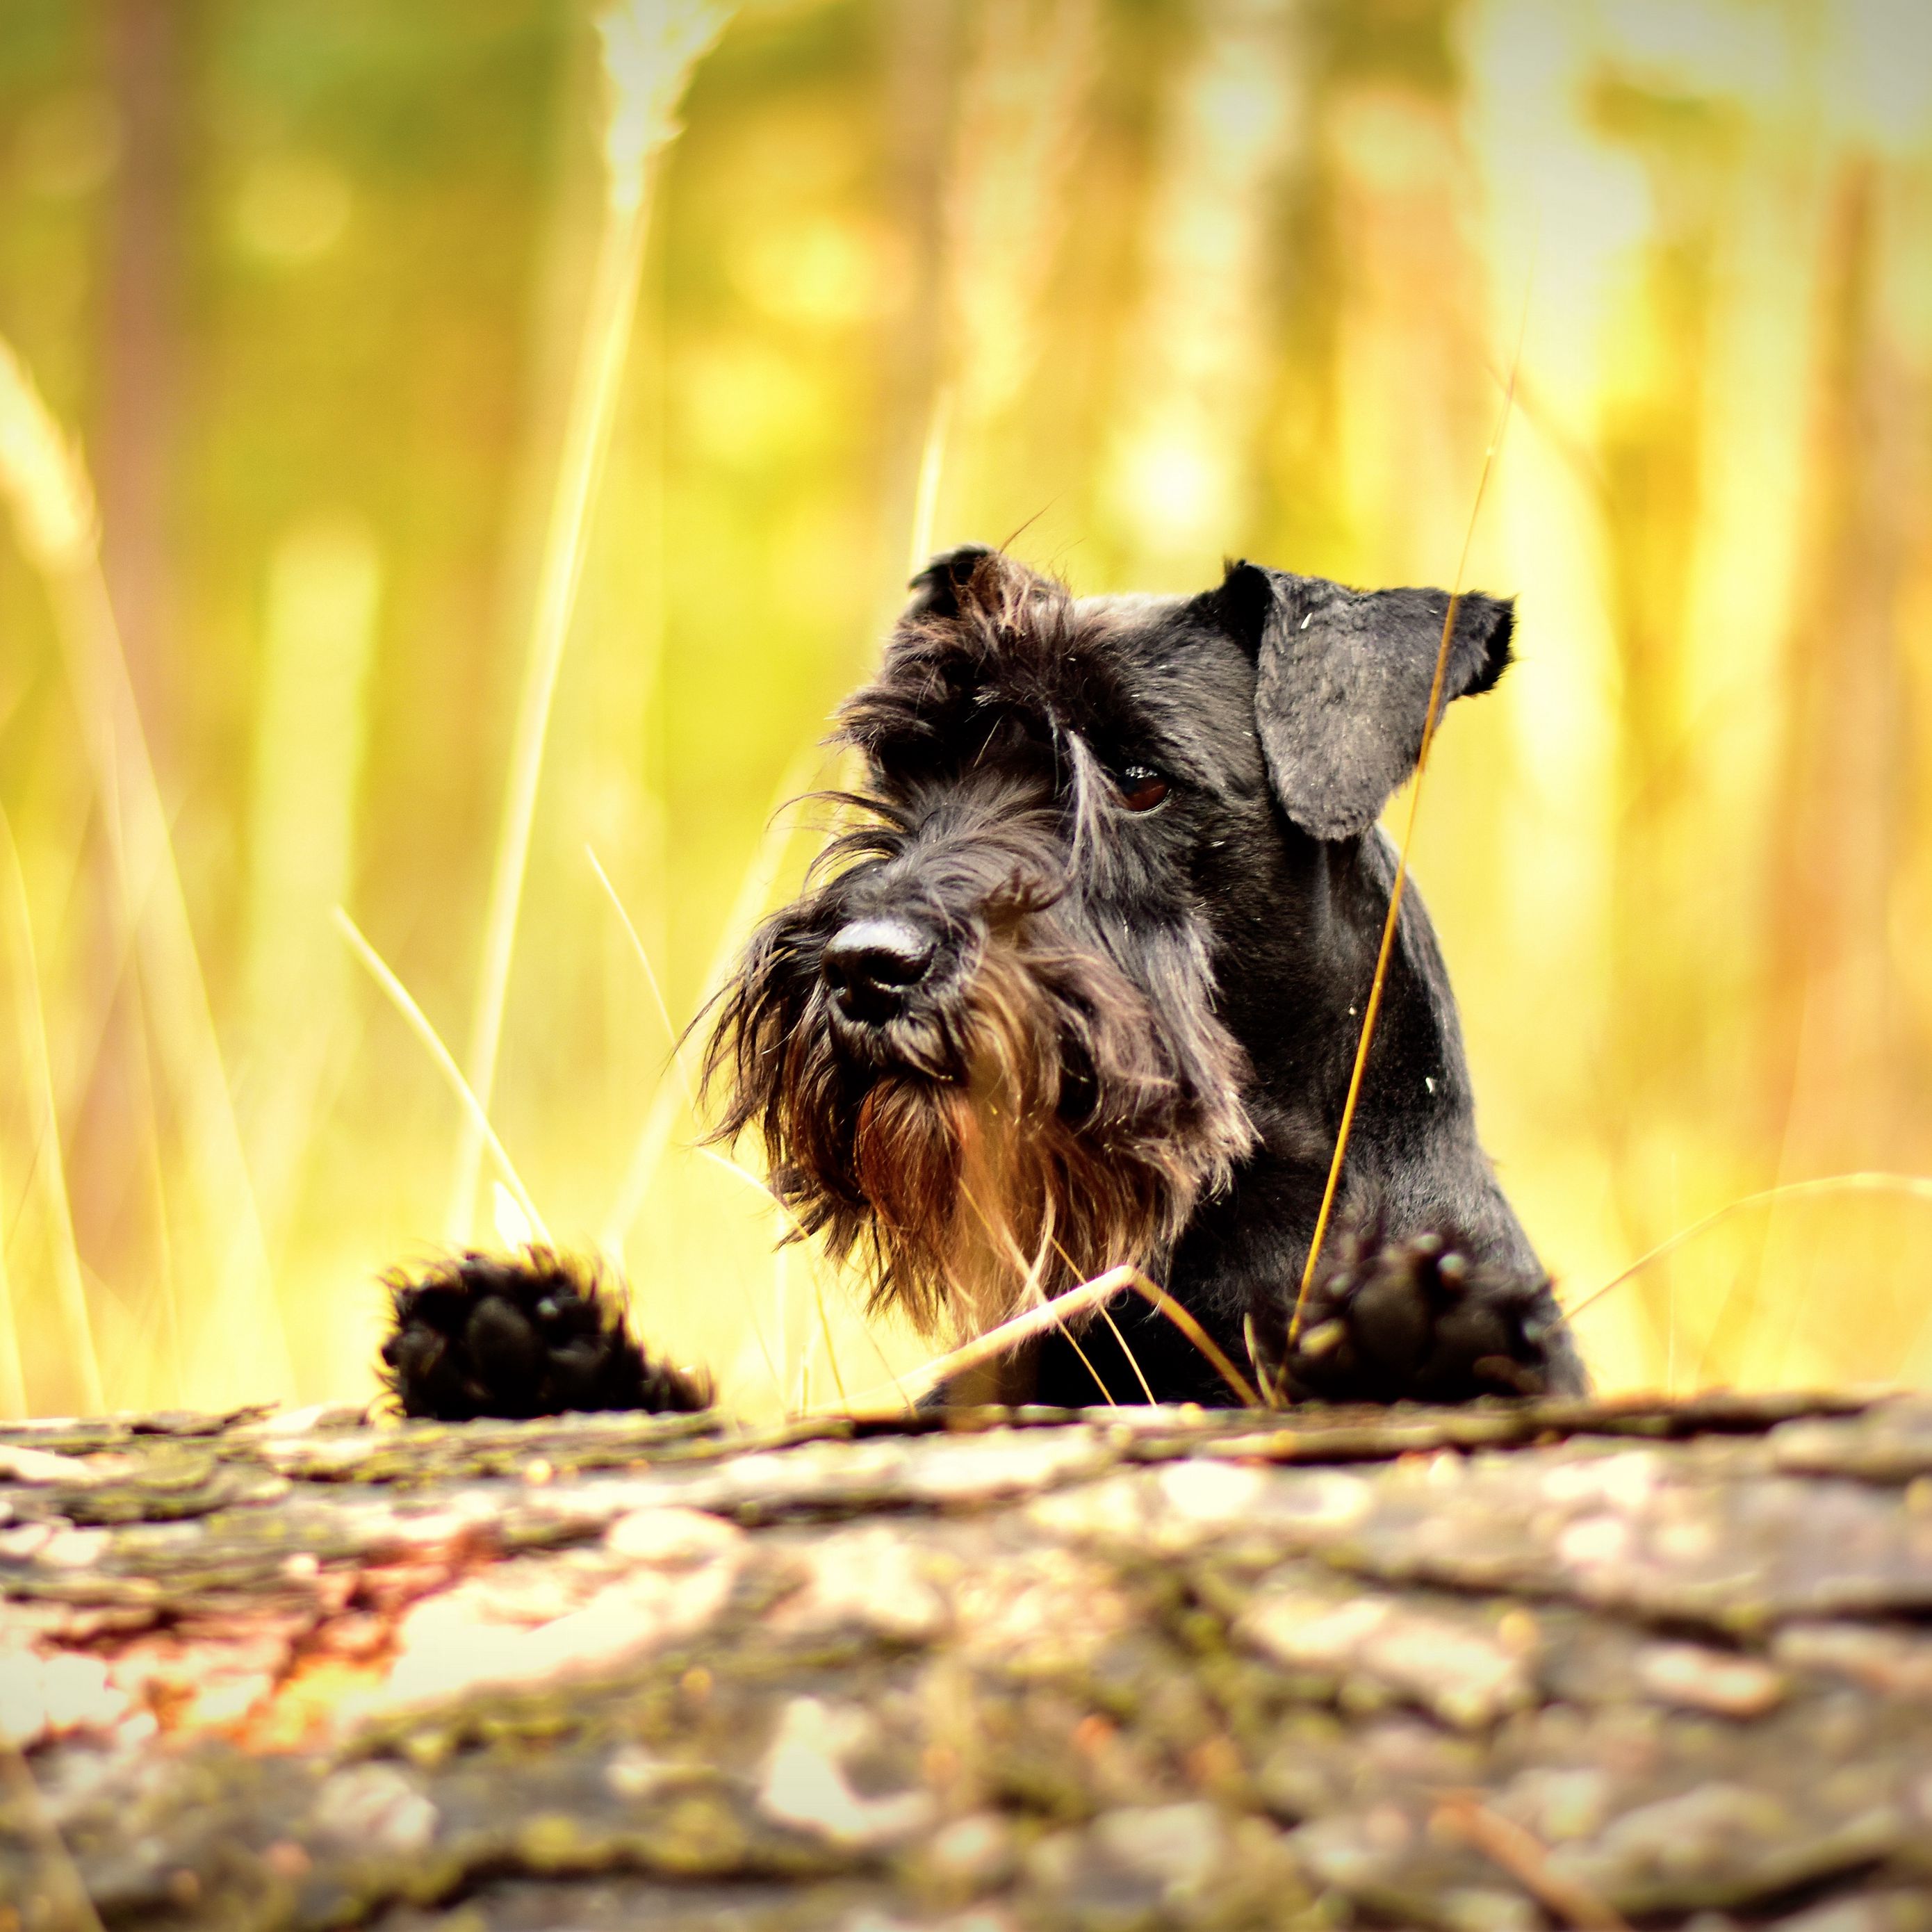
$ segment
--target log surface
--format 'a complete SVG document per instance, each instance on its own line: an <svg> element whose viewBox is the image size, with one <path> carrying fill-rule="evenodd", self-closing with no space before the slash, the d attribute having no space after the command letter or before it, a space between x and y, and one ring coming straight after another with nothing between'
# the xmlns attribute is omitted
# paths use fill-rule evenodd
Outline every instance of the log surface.
<svg viewBox="0 0 1932 1932"><path fill-rule="evenodd" d="M668 1928L1404 1926L1522 1932L1541 1926L1785 1924L1809 1932L1910 1932L1932 1915L1932 1402L1787 1396L1244 1416L1180 1411L985 1412L890 1426L815 1420L756 1432L708 1417L581 1416L520 1424L365 1426L352 1414L177 1415L0 1429L0 1932L57 1928Z"/></svg>

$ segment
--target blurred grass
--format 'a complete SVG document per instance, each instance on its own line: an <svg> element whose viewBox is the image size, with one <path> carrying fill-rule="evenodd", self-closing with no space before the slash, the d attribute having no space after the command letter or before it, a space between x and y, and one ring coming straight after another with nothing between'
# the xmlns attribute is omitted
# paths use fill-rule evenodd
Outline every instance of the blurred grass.
<svg viewBox="0 0 1932 1932"><path fill-rule="evenodd" d="M459 1052L490 1003L482 962L536 614L553 610L554 697L526 782L530 830L489 1102L494 1126L559 1238L621 1248L642 1324L754 1409L887 1379L920 1352L904 1335L871 1335L813 1256L772 1256L773 1210L703 1157L640 949L682 1024L751 918L796 884L813 835L774 804L811 781L828 711L870 661L911 548L1005 535L1084 590L1198 588L1228 552L1367 583L1448 580L1526 298L1518 410L1476 533L1471 584L1520 593L1520 664L1497 695L1448 717L1414 854L1457 980L1490 1145L1542 1250L1576 1294L1728 1200L1847 1168L1932 1169L1932 28L1899 4L1556 8L1528 0L750 0L698 68L654 179L600 482L586 496L573 608L543 560L609 206L598 38L574 0L170 8L165 0L16 0L0 40L0 330L84 452L102 508L61 543L28 520L0 545L0 789L22 880L0 978L0 1268L22 1400L42 1412L91 1403L87 1335L108 1403L367 1394L381 1267L440 1237L460 1116L440 1073L356 969L328 916L339 902ZM1932 1213L1909 1198L1798 1196L1731 1216L1592 1307L1586 1344L1609 1384L1932 1378Z"/></svg>

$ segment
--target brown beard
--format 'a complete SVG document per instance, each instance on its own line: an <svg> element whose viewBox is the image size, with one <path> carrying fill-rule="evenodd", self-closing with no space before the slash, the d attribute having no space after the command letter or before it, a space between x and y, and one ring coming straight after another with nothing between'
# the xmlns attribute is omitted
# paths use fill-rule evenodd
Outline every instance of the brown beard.
<svg viewBox="0 0 1932 1932"><path fill-rule="evenodd" d="M1221 1183L1252 1134L1237 1095L1241 1056L1223 1034L1214 1042L1216 1090L1205 1098L1187 1092L1168 1066L1149 1008L1123 974L1102 958L997 935L984 944L947 1030L950 1068L886 1067L872 1074L854 1102L839 1104L846 1065L824 1025L789 1024L784 1000L762 997L754 977L729 998L712 1046L712 1065L735 1076L725 1132L760 1120L778 1186L807 1232L824 1232L835 1260L857 1252L868 1266L874 1306L901 1308L922 1334L963 1340L1114 1265L1157 1266L1205 1189Z"/></svg>

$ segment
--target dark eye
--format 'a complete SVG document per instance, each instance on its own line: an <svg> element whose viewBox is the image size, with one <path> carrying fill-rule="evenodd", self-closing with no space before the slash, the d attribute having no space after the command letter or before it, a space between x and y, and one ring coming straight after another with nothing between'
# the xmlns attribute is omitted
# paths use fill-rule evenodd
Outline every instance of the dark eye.
<svg viewBox="0 0 1932 1932"><path fill-rule="evenodd" d="M1113 774L1121 805L1130 812L1145 812L1160 805L1168 795L1170 782L1166 775L1154 767L1143 764L1128 764Z"/></svg>

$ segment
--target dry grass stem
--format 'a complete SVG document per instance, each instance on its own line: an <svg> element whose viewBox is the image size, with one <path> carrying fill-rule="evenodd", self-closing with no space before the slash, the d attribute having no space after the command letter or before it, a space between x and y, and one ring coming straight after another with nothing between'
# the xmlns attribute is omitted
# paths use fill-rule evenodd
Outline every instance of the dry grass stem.
<svg viewBox="0 0 1932 1932"><path fill-rule="evenodd" d="M778 1364L772 1356L764 1324L760 1321L748 1289L745 1298L748 1317L754 1340L766 1366L782 1405L786 1399L787 1380ZM752 1174L712 1148L700 1148L698 1153L758 1193L768 1205L776 1205L782 1215L783 1206L766 1186Z"/></svg>
<svg viewBox="0 0 1932 1932"><path fill-rule="evenodd" d="M486 1112L493 1097L512 958L550 717L566 644L568 637L634 322L650 212L652 158L678 132L675 112L693 68L723 28L725 10L685 0L634 0L608 10L599 20L610 102L606 130L607 206L585 318L539 579L536 615L512 737L510 767L494 854L468 1056L469 1083ZM470 1227L484 1147L473 1118L464 1114L444 1227L449 1240L460 1243Z"/></svg>
<svg viewBox="0 0 1932 1932"><path fill-rule="evenodd" d="M105 828L124 938L140 964L144 1030L182 1123L200 1234L208 1252L197 1264L211 1284L196 1394L205 1401L293 1395L293 1366L174 848L99 556L93 493L82 465L16 357L0 342L0 494L10 504L25 550L45 580Z"/></svg>
<svg viewBox="0 0 1932 1932"><path fill-rule="evenodd" d="M1783 1184L1740 1197L1717 1208L1652 1249L1612 1278L1564 1306L1565 1317L1572 1320L1658 1261L1736 1215L1750 1208L1785 1200L1856 1193L1888 1194L1932 1203L1932 1177L1865 1171Z"/></svg>
<svg viewBox="0 0 1932 1932"><path fill-rule="evenodd" d="M1266 1407L1272 1412L1282 1406L1280 1390L1263 1363L1258 1345L1258 1337L1252 1312L1246 1312L1243 1318L1244 1337L1257 1387Z"/></svg>
<svg viewBox="0 0 1932 1932"><path fill-rule="evenodd" d="M1108 1306L1103 1304L1099 1310L1100 1317L1112 1334L1142 1390L1147 1402L1151 1406L1156 1402L1151 1386L1129 1342ZM1056 1240L1053 1244L1061 1261L1072 1272L1078 1272L1064 1248ZM1115 1406L1111 1394L1108 1398L1110 1406Z"/></svg>
<svg viewBox="0 0 1932 1932"><path fill-rule="evenodd" d="M683 1102L695 1118L698 1104L696 1086L683 1056L684 1034L675 1026L642 939L594 850L586 846L587 856L624 929L644 975L670 1042L671 1060L679 1078L676 1088L661 1076L642 1144L649 1149L652 1169L661 1158L676 1119L680 1088ZM704 1156L753 1187L776 1208L782 1219L779 1243L773 1258L775 1312L778 1329L781 1354L788 1354L784 1243L801 1232L766 1185L735 1161L712 1149L704 1148ZM772 1358L762 1328L753 1312L750 1320L760 1352L784 1400L787 1377ZM820 1322L826 1326L826 1343L834 1381L842 1388L842 1381L832 1352L821 1287L817 1296Z"/></svg>
<svg viewBox="0 0 1932 1932"><path fill-rule="evenodd" d="M834 1346L823 1285L814 1275L814 1282L815 1307L828 1366L842 1408L849 1406L849 1400ZM801 1407L808 1407L808 1399L802 1402Z"/></svg>
<svg viewBox="0 0 1932 1932"><path fill-rule="evenodd" d="M619 211L638 209L648 199L650 166L656 153L682 130L677 113L692 70L718 40L735 8L714 0L617 0L596 17L608 96L604 140L607 199Z"/></svg>
<svg viewBox="0 0 1932 1932"><path fill-rule="evenodd" d="M1150 1382L1110 1310L1103 1306L1100 1312L1100 1317L1113 1334L1130 1367L1147 1402L1152 1406L1156 1401Z"/></svg>
<svg viewBox="0 0 1932 1932"><path fill-rule="evenodd" d="M14 1295L8 1253L10 1231L0 1223L0 1416L8 1420L24 1419L29 1413L20 1345L20 1326ZM0 1174L0 1186L5 1186L5 1177Z"/></svg>
<svg viewBox="0 0 1932 1932"><path fill-rule="evenodd" d="M914 507L907 572L908 579L916 575L932 555L938 502L952 409L952 391L950 386L942 386L936 394L922 446Z"/></svg>
<svg viewBox="0 0 1932 1932"><path fill-rule="evenodd" d="M10 822L0 811L0 862L4 865L8 921L22 1059L34 1132L34 1165L50 1240L54 1288L66 1357L78 1382L80 1398L88 1413L104 1409L106 1399L72 1219L60 1126L48 1052L38 958L25 882ZM12 1374L20 1373L16 1348Z"/></svg>
<svg viewBox="0 0 1932 1932"><path fill-rule="evenodd" d="M806 788L818 761L818 748L812 745L794 758L781 777L760 842L740 878L739 890L724 922L705 976L700 1012L727 972L746 931L766 907L796 827L787 808ZM620 1255L651 1189L677 1118L682 1096L671 1082L659 1080L620 1186L599 1234L599 1245L612 1255Z"/></svg>
<svg viewBox="0 0 1932 1932"><path fill-rule="evenodd" d="M304 517L279 538L268 557L246 809L247 854L241 924L240 1037L247 1068L243 1121L261 1215L273 1252L280 1253L336 1088L349 989L350 964L327 930L329 908L352 896L362 787L375 696L370 676L379 638L385 568L375 532L359 519L340 514Z"/></svg>
<svg viewBox="0 0 1932 1932"><path fill-rule="evenodd" d="M592 869L618 918L645 978L654 1004L670 1042L671 1061L676 1071L687 1102L694 1113L697 1106L697 1088L683 1054L684 1036L673 1021L659 982L641 938L617 891L593 849L586 844L585 851Z"/></svg>
<svg viewBox="0 0 1932 1932"><path fill-rule="evenodd" d="M1188 1311L1136 1268L1118 1267L1008 1320L968 1342L924 1363L908 1378L923 1391L985 1364L1028 1341L1104 1305L1125 1290L1138 1293L1175 1325L1198 1347L1245 1407L1264 1408L1261 1396ZM854 1397L850 1412L855 1414L870 1412L890 1393L905 1401L907 1388L902 1381L894 1391L878 1386Z"/></svg>
<svg viewBox="0 0 1932 1932"><path fill-rule="evenodd" d="M994 1282L988 1290L995 1298L994 1305L1040 1306L1048 1300L1042 1283L1049 1249L1065 1258L1064 1250L1053 1237L1051 1217L1036 1254L1030 1260L1022 1253L1009 1225L989 1215L974 1190L962 1181L959 1190L993 1249L991 1267L997 1273L1010 1268L1018 1270L1022 1281L1018 1292L1003 1293ZM1065 1337L1106 1406L1118 1406L1114 1397L1075 1334L1070 1330ZM955 1306L973 1307L980 1298L974 1292L976 1285L954 1274L951 1299Z"/></svg>
<svg viewBox="0 0 1932 1932"><path fill-rule="evenodd" d="M343 908L334 908L333 918L342 935L431 1057L472 1124L480 1143L496 1162L502 1179L542 1246L554 1245L541 1214L490 1121L481 1102L437 1033L406 990Z"/></svg>
<svg viewBox="0 0 1932 1932"><path fill-rule="evenodd" d="M83 463L47 408L28 370L4 338L0 338L0 495L7 501L23 551L42 572L55 574L85 567L97 549L98 520L94 496Z"/></svg>
<svg viewBox="0 0 1932 1932"><path fill-rule="evenodd" d="M1444 620L1393 886L1336 1138L1312 1235L1291 1318L1288 1338L1291 1349L1300 1337L1306 1304L1330 1221L1384 988L1396 932L1426 774L1442 702L1442 688L1474 532L1510 411L1522 352L1521 335L1494 434L1486 446Z"/></svg>

